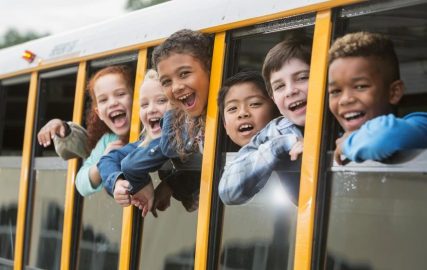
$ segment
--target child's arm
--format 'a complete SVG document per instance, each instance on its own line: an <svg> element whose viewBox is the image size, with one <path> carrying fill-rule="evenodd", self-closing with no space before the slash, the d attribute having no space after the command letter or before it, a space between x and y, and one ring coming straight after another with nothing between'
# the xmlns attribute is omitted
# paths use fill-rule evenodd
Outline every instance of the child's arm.
<svg viewBox="0 0 427 270"><path fill-rule="evenodd" d="M164 155L170 158L174 158L178 156L175 149L174 145L171 143L174 135L175 135L173 131L173 120L174 110L170 110L166 112L165 113L162 119L162 135L160 139L159 145L160 149Z"/></svg>
<svg viewBox="0 0 427 270"><path fill-rule="evenodd" d="M101 190L102 186L98 180L99 179L92 179L90 174L93 174L93 169L96 169L96 165L100 158L103 154L106 146L107 140L108 135L104 135L98 142L94 149L92 151L90 155L84 162L82 166L79 170L77 174L75 184L78 191L82 196L87 196L97 192ZM92 173L90 172L92 169Z"/></svg>
<svg viewBox="0 0 427 270"><path fill-rule="evenodd" d="M358 130L350 134L342 143L341 149L343 154L352 161L361 162L365 160L383 160L389 157L397 151L413 149L427 148L427 113L422 112L409 114L403 118L398 118L392 115L381 116L373 119L367 122Z"/></svg>
<svg viewBox="0 0 427 270"><path fill-rule="evenodd" d="M272 122L259 133L251 140L249 144L240 149L235 159L225 167L219 186L219 195L222 201L226 204L243 204L254 196L266 183L276 165L280 162L285 160L289 160L289 152L296 143L301 134L299 130L294 126L290 126L276 134L272 130L277 129Z"/></svg>
<svg viewBox="0 0 427 270"><path fill-rule="evenodd" d="M121 148L112 150L107 154L102 156L97 164L98 169L102 180L103 185L110 194L114 195L114 190L116 182L120 177L123 181L124 179L123 174L121 170L121 161L132 151L137 148L139 141L134 143L130 143L125 146Z"/></svg>
<svg viewBox="0 0 427 270"><path fill-rule="evenodd" d="M123 159L121 163L121 169L124 175L124 178L129 181L131 189L129 193L134 194L151 182L151 179L148 172L153 172L159 169L168 159L160 150L159 145L160 138L156 138L150 142L147 146L143 147L138 147Z"/></svg>

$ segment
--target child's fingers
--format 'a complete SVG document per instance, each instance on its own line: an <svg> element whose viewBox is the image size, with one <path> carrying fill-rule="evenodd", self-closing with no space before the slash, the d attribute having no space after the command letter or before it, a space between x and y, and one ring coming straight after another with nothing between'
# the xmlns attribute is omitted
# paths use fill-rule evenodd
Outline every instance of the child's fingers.
<svg viewBox="0 0 427 270"><path fill-rule="evenodd" d="M334 155L334 159L338 165L342 165L341 154L341 153L338 148L336 150L335 148Z"/></svg>

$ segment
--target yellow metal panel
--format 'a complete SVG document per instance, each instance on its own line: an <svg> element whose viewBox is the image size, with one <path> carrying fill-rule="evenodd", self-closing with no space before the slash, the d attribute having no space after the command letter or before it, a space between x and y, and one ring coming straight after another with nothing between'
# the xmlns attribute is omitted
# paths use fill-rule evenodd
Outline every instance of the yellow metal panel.
<svg viewBox="0 0 427 270"><path fill-rule="evenodd" d="M130 141L134 141L138 140L139 135L140 131L139 107L139 90L142 84L144 76L146 72L147 60L147 49L139 50L134 90L132 112L130 136ZM131 248L133 228L132 218L134 209L134 207L130 206L123 209L122 225L121 244L120 254L119 269L130 269Z"/></svg>
<svg viewBox="0 0 427 270"><path fill-rule="evenodd" d="M20 181L17 221L15 244L14 265L14 270L19 270L23 269L24 236L26 224L26 215L28 196L28 190L31 164L32 144L32 136L33 132L37 98L38 74L37 72L33 72L31 76L27 106L25 125L23 148Z"/></svg>
<svg viewBox="0 0 427 270"><path fill-rule="evenodd" d="M200 186L200 194L198 215L197 232L195 259L195 270L204 270L207 266L209 229L211 208L212 189L215 157L215 153L218 121L218 115L217 98L220 87L221 88L225 48L225 32L215 34L214 48L212 62L210 81L210 86L207 109L204 148Z"/></svg>
<svg viewBox="0 0 427 270"><path fill-rule="evenodd" d="M213 33L222 32L238 28L266 22L292 16L313 12L356 3L364 1L361 0L333 0L329 1L289 10L286 10L275 13L269 15L252 18L235 22L202 29L199 30L206 33ZM164 39L148 41L140 44L135 44L109 51L81 57L76 57L55 62L41 62L39 66L8 74L0 75L0 79L21 75L34 71L39 71L45 69L91 60L102 57L151 47L160 44Z"/></svg>
<svg viewBox="0 0 427 270"><path fill-rule="evenodd" d="M311 258L313 238L314 218L316 202L317 183L318 177L320 150L324 105L327 68L328 51L330 42L332 25L331 20L331 10L317 12L313 43L313 48L310 72L309 89L307 101L307 105L306 122L304 138L304 150L302 160L299 201L297 224L296 246L294 263L294 269L299 270L309 270L311 266Z"/></svg>
<svg viewBox="0 0 427 270"><path fill-rule="evenodd" d="M72 244L72 231L74 220L74 213L75 205L74 207L75 195L75 179L78 169L78 159L76 158L68 161L67 179L65 201L63 235L61 257L61 270L68 270L70 267L70 256ZM86 62L81 62L78 69L73 114L72 121L81 125L84 105L84 96L86 77Z"/></svg>

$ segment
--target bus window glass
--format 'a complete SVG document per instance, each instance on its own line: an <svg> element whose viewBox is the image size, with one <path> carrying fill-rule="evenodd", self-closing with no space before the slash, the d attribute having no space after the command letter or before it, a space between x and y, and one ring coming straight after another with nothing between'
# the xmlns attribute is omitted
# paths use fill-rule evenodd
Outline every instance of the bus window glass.
<svg viewBox="0 0 427 270"><path fill-rule="evenodd" d="M298 198L300 162L296 161L290 166L277 166L263 188L247 203L240 205L224 206L223 211L221 245L216 260L220 269L293 269L293 261L295 241L297 210L296 202ZM311 39L314 31L314 14L307 14L262 25L256 25L245 29L241 29L231 32L231 40L227 53L227 65L226 76L229 77L241 71L250 70L261 72L263 63L268 51L281 41L291 37L303 37ZM222 131L220 139L221 150L226 158L220 163L225 164L234 159L234 152L239 149Z"/></svg>
<svg viewBox="0 0 427 270"><path fill-rule="evenodd" d="M407 152L396 155L390 160L370 166L369 161L359 164L352 163L345 166L331 166L329 162L325 171L329 171L326 176L327 180L319 182L326 183L326 212L330 214L325 220L326 247L325 248L327 269L424 269L427 262L422 251L427 249L427 237L425 230L427 223L426 206L427 177L425 166L427 158L424 152L417 156ZM397 115L401 117L415 111L427 112L426 68L427 54L425 49L427 22L426 16L427 4L421 4L409 6L397 1L383 1L383 3L364 3L347 7L338 11L339 17L336 23L343 26L335 28L341 31L334 34L337 37L351 32L364 31L375 32L385 34L393 41L399 61L401 77L405 84L405 92L397 108ZM400 155L405 157L405 163L392 161ZM331 151L335 148L335 143L331 141L328 146ZM331 117L327 126L334 122Z"/></svg>
<svg viewBox="0 0 427 270"><path fill-rule="evenodd" d="M101 192L85 197L83 211L81 234L79 245L79 261L78 269L117 269L119 256L121 231L122 225L122 209L103 189Z"/></svg>
<svg viewBox="0 0 427 270"><path fill-rule="evenodd" d="M178 201L171 197L171 205L163 212L158 212L158 218L154 218L150 212L144 220L143 229L141 261L141 265L140 269L176 269L187 270L194 269L194 258L197 222L197 211L187 212L183 205ZM151 175L155 186L159 185L160 181L157 173Z"/></svg>
<svg viewBox="0 0 427 270"><path fill-rule="evenodd" d="M0 269L13 269L13 263L16 228L19 188L19 183L21 162L23 139L27 103L29 87L29 76L23 76L2 81L0 85L0 183L1 187L0 196Z"/></svg>
<svg viewBox="0 0 427 270"><path fill-rule="evenodd" d="M59 269L61 253L65 196L67 163L57 156L52 146L48 148L43 148L35 142L38 140L33 140L36 146L35 151L34 172L31 176L29 187L30 198L32 213L32 217L29 235L27 239L28 253L26 253L25 262L29 267L35 267L43 269ZM36 116L35 135L50 119L57 118L67 120L71 120L74 103L74 96L76 84L76 67L71 67L58 70L53 70L39 73L38 92L38 100ZM53 260L50 258L59 258Z"/></svg>

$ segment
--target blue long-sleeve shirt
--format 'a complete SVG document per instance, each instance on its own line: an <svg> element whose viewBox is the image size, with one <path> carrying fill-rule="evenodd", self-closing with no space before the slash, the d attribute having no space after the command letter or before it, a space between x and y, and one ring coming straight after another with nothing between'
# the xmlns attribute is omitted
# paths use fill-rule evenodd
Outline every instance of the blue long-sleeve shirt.
<svg viewBox="0 0 427 270"><path fill-rule="evenodd" d="M427 148L427 113L419 112L409 114L402 118L398 118L391 114L377 117L368 121L358 130L349 135L343 143L343 154L349 159L353 161L360 162L367 160L374 160L378 161L386 159L395 153L402 150Z"/></svg>
<svg viewBox="0 0 427 270"><path fill-rule="evenodd" d="M98 169L102 180L102 184L108 192L108 193L113 194L115 184L118 178L123 177L124 179L121 169L121 162L126 156L137 148L140 142L136 142L134 143L130 143L121 148L112 150L106 155L102 156L97 164Z"/></svg>
<svg viewBox="0 0 427 270"><path fill-rule="evenodd" d="M294 144L296 143L298 138L302 138L302 134L298 127L284 117L280 117L273 120L256 135L252 138L250 142L239 150L234 160L225 166L219 185L219 195L224 204L242 204L246 202L250 199L264 187L272 172L280 163L291 162L289 158L289 152Z"/></svg>

